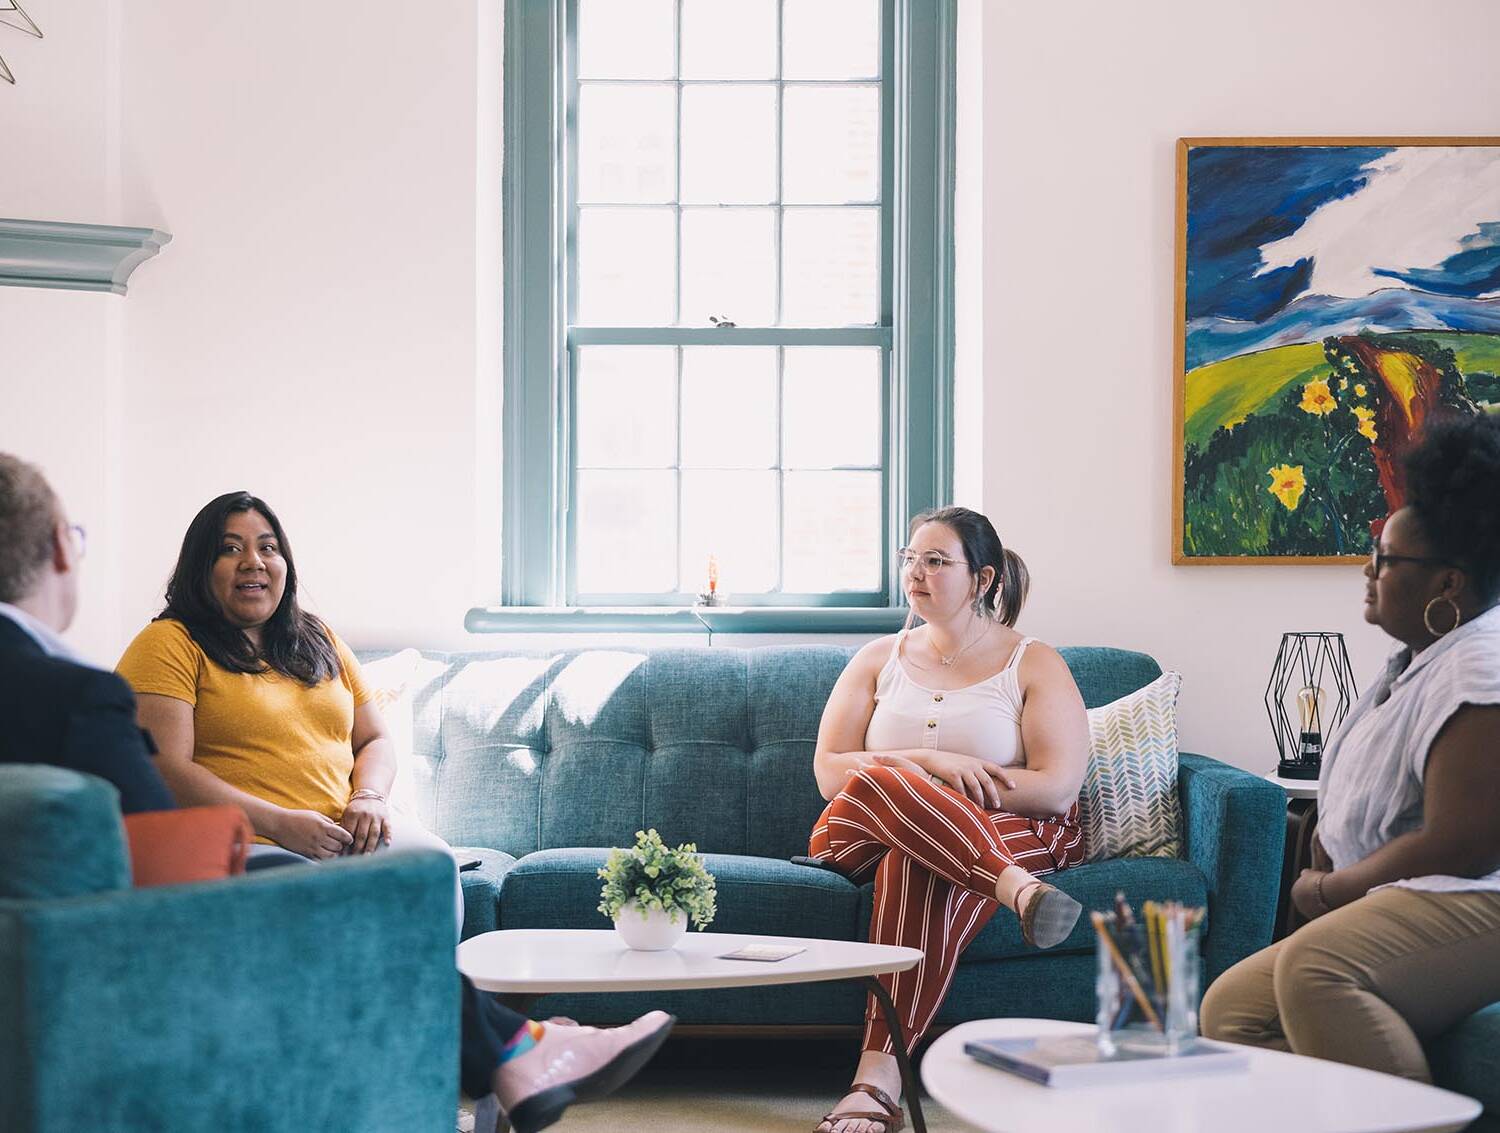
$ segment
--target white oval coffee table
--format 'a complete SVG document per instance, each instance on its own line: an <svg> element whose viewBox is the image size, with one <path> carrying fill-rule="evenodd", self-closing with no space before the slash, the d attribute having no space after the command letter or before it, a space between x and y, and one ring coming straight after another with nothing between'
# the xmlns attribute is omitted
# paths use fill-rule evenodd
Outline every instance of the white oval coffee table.
<svg viewBox="0 0 1500 1133"><path fill-rule="evenodd" d="M926 1131L901 1024L889 996L875 976L909 970L924 957L917 949L863 942L753 935L689 932L672 950L639 953L626 947L614 930L513 929L485 933L463 941L457 948L457 967L477 988L522 1001L516 1006L524 1012L529 1001L543 994L710 989L857 979L878 999L890 1028L915 1133ZM752 945L799 947L803 952L774 962L721 959L724 954Z"/></svg>
<svg viewBox="0 0 1500 1133"><path fill-rule="evenodd" d="M1377 1072L1280 1052L1245 1048L1251 1062L1247 1069L1182 1076L1151 1076L1137 1082L1058 1088L1037 1084L980 1063L963 1053L964 1043L980 1038L1012 1038L1094 1032L1092 1025L1037 1019L995 1019L964 1023L938 1038L923 1057L922 1080L933 1097L956 1115L987 1133L1021 1133L1036 1129L1088 1130L1092 1133L1258 1133L1283 1130L1298 1133L1407 1133L1414 1130L1459 1131L1480 1114L1481 1104L1466 1096Z"/></svg>

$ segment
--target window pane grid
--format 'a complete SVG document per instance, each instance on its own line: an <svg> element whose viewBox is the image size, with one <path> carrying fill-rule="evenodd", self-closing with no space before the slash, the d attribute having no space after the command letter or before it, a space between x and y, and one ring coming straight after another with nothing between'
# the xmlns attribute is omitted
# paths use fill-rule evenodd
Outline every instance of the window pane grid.
<svg viewBox="0 0 1500 1133"><path fill-rule="evenodd" d="M691 214L734 216L727 210L740 210L739 215L747 218L760 209L770 214L771 270L769 274L769 320L748 319L726 300L710 298L711 303L729 303L722 311L713 306L712 311L752 330L750 342L774 349L775 429L774 464L765 470L774 479L774 532L767 532L774 537L774 585L752 593L736 593L734 583L735 564L727 562L727 591L737 605L794 600L801 604L820 604L831 599L828 588L788 591L788 494L796 481L806 485L823 482L834 495L825 497L822 489L798 499L799 527L806 534L813 516L841 514L835 501L846 497L854 481L839 481L838 477L858 476L871 477L878 513L868 536L874 540L880 568L868 579L869 585L836 591L857 606L868 600L884 601L891 573L884 561L888 540L886 510L891 491L884 472L886 468L890 342L887 248L889 221L884 203L890 184L889 148L886 113L888 98L882 86L881 71L889 68L889 52L877 52L876 74L833 78L785 77L786 46L784 42L786 6L795 0L777 0L771 5L776 35L775 74L772 78L684 77L683 0L674 0L673 11L672 73L670 77L591 75L583 79L575 69L570 98L576 109L589 87L608 85L621 88L671 85L674 89L675 136L672 146L672 201L622 201L580 196L577 174L569 171L570 200L567 248L570 262L578 262L578 234L588 226L579 222L589 208L603 207L620 216L633 209L672 210L674 245L670 262L674 264L672 304L673 324L653 327L648 323L610 328L603 319L589 318L590 325L581 325L579 315L588 315L578 307L576 288L571 288L565 322L575 405L577 396L577 366L582 352L616 344L654 342L674 348L673 393L675 400L675 461L669 468L658 465L628 466L613 463L607 468L585 462L577 449L572 464L575 479L581 474L670 474L676 552L672 557L676 591L669 593L654 589L629 595L621 588L595 592L578 585L584 579L570 566L569 601L595 598L611 603L637 598L652 602L691 598L701 588L707 563L686 562L687 523L692 522L701 533L701 520L689 516L690 500L684 484L689 476L700 479L692 498L704 500L702 476L725 475L729 484L744 480L745 465L703 463L700 455L689 469L683 446L688 424L684 410L686 349L711 350L757 349L755 345L736 346L704 341L701 336L715 333L700 321L703 299L693 294L687 269L688 247L695 234L687 219ZM873 389L876 415L880 421L875 461L811 462L796 458L788 451L786 434L789 409L787 397L787 349L802 349L825 344L824 349L853 349L860 353L873 349L879 379ZM773 99L771 120L773 132L768 158L773 164L770 201L727 199L685 202L684 166L689 156L684 134L686 95L693 90L768 89ZM868 197L852 193L833 199L787 199L787 96L789 91L855 91L872 90L876 106L880 107L875 145L876 171L872 181L874 192ZM787 212L807 213L811 209L833 216L848 209L852 220L859 212L874 216L874 237L866 254L859 249L860 239L826 242L822 253L837 258L825 265L823 277L836 279L871 272L875 301L867 319L841 321L834 309L835 318L820 325L820 319L786 322L787 243ZM722 290L712 281L725 279L722 272L736 269L720 267L719 275L697 273L710 283L712 296ZM574 508L573 554L569 555L570 563L576 563L578 540L588 534L577 530L576 520L578 509ZM808 550L799 560L801 581L808 581ZM577 169L577 148L570 148L570 167ZM881 20L880 38L887 39L891 29ZM740 341L745 342L743 332L727 331ZM575 110L570 134L577 133L577 119ZM821 218L813 212L804 228ZM801 130L805 155L808 129ZM808 184L805 159L801 183ZM845 178L840 189L856 184ZM725 414L731 428L734 418ZM723 246L732 253L735 245ZM692 301L699 310L689 310ZM698 263L706 262L699 252ZM732 256L723 262L736 263ZM579 272L569 274L576 281ZM736 190L723 190L733 196Z"/></svg>
<svg viewBox="0 0 1500 1133"><path fill-rule="evenodd" d="M601 74L574 77L572 95L575 108L587 88L597 86L643 86L672 84L675 89L674 200L655 205L674 209L674 268L673 325L685 326L687 290L684 268L684 208L733 208L750 202L684 202L683 195L684 134L684 91L696 88L765 88L774 92L772 159L774 163L774 199L759 206L772 209L771 318L767 324L730 309L708 311L743 325L786 325L785 284L787 274L786 209L819 204L823 207L876 210L877 219L872 270L877 299L868 320L860 318L835 325L884 325L887 321L885 245L889 227L884 202L887 158L882 152L874 195L825 202L787 201L785 195L786 138L785 107L787 89L872 90L882 108L889 100L882 95L882 71L889 65L884 50L877 55L876 74L831 78L786 78L786 0L779 0L772 6L776 37L775 76L770 78L684 78L683 73L683 2L678 0L673 5L672 74L659 77L617 77ZM652 207L643 203L581 198L574 194L572 210L576 218L582 207ZM576 304L569 310L568 325L581 325ZM791 325L818 326L822 320L801 318ZM575 223L571 229L576 244L579 225ZM695 318L690 325L705 325L707 320ZM589 318L586 322L599 326L603 320ZM881 38L888 37L888 29L881 27ZM842 250L846 254L853 246L846 243ZM882 131L886 118L881 110Z"/></svg>
<svg viewBox="0 0 1500 1133"><path fill-rule="evenodd" d="M718 476L739 479L764 473L774 479L772 562L775 576L770 585L741 595L728 590L738 605L743 598L804 601L825 591L788 590L786 545L789 477L823 479L860 474L877 478L882 510L886 491L883 458L875 462L835 462L812 464L788 460L786 433L793 402L787 398L787 347L672 347L673 436L670 463L623 461L599 464L580 451L574 474L597 485L599 473L638 484L669 475L675 546L671 548L673 588L634 592L584 591L575 586L572 598L618 601L630 597L640 601L692 601L706 577L707 562L685 561L686 525L690 519L701 526L701 516L691 516L685 478ZM684 454L689 417L684 404L688 350L702 351L703 364L712 364L711 357L725 350L771 351L774 371L774 446L771 463L688 463ZM578 347L573 353L574 400L578 402L576 383L600 379L588 377L601 367L598 352L617 353L622 350L637 359L664 348L594 346ZM884 595L884 540L877 529L874 533L883 572L869 586L836 591L851 596ZM889 360L886 351L876 349L878 418L884 419L884 372ZM627 381L628 367L616 361L602 369L614 381ZM720 555L721 567L731 583L742 564ZM594 397L615 406L623 405L623 398L595 390ZM798 349L870 352L872 347L791 348ZM620 428L638 434L642 425L622 419ZM724 508L733 513L738 501L724 500ZM574 533L587 542L588 532ZM726 416L726 424L733 428L735 422ZM708 553L721 554L709 546Z"/></svg>

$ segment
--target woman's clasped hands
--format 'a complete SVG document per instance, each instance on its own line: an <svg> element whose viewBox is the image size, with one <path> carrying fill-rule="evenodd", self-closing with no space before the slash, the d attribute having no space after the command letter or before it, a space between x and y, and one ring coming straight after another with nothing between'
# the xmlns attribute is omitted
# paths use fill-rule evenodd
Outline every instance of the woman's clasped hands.
<svg viewBox="0 0 1500 1133"><path fill-rule="evenodd" d="M1016 785L1005 768L993 762L953 752L934 750L911 755L893 752L864 753L860 767L884 766L901 768L923 774L963 795L982 808L990 810L1003 809L1001 789L1014 790Z"/></svg>

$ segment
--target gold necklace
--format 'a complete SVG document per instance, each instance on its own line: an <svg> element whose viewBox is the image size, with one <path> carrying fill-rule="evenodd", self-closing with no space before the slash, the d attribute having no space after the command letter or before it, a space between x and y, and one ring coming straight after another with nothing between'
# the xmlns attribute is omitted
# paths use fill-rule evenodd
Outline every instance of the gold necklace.
<svg viewBox="0 0 1500 1133"><path fill-rule="evenodd" d="M942 667L950 669L957 659L986 636L990 627L990 623L986 622L979 633L952 655L945 656L933 646ZM926 671L934 671L931 666L921 664L913 659L918 667Z"/></svg>

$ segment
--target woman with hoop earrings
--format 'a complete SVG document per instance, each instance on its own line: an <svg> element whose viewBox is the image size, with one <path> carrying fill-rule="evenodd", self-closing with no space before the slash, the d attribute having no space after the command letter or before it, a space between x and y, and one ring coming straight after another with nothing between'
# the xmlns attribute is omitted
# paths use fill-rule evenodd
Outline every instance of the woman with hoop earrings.
<svg viewBox="0 0 1500 1133"><path fill-rule="evenodd" d="M880 978L895 1004L910 1048L926 1033L942 1002L960 954L1002 905L1016 913L1028 945L1049 948L1069 936L1081 912L1079 903L1036 877L1080 863L1085 852L1076 809L1090 745L1084 704L1066 664L1053 649L1012 629L1026 596L1029 575L1020 557L1004 547L987 517L966 508L950 507L917 515L900 556L902 583L913 613L902 633L870 642L850 660L824 709L813 763L818 787L829 803L811 834L809 851L857 882L875 880L871 941L920 948L927 956L914 970ZM899 1071L889 1030L871 995L854 1087L818 1127L819 1133L894 1133L903 1126Z"/></svg>
<svg viewBox="0 0 1500 1133"><path fill-rule="evenodd" d="M1364 617L1399 643L1385 669L1330 739L1322 760L1314 869L1302 871L1291 898L1310 923L1225 972L1208 991L1200 1012L1205 1035L1340 1062L1430 1082L1423 1043L1500 998L1500 593L1500 419L1475 417L1435 425L1406 459L1406 505L1390 515L1366 568Z"/></svg>

